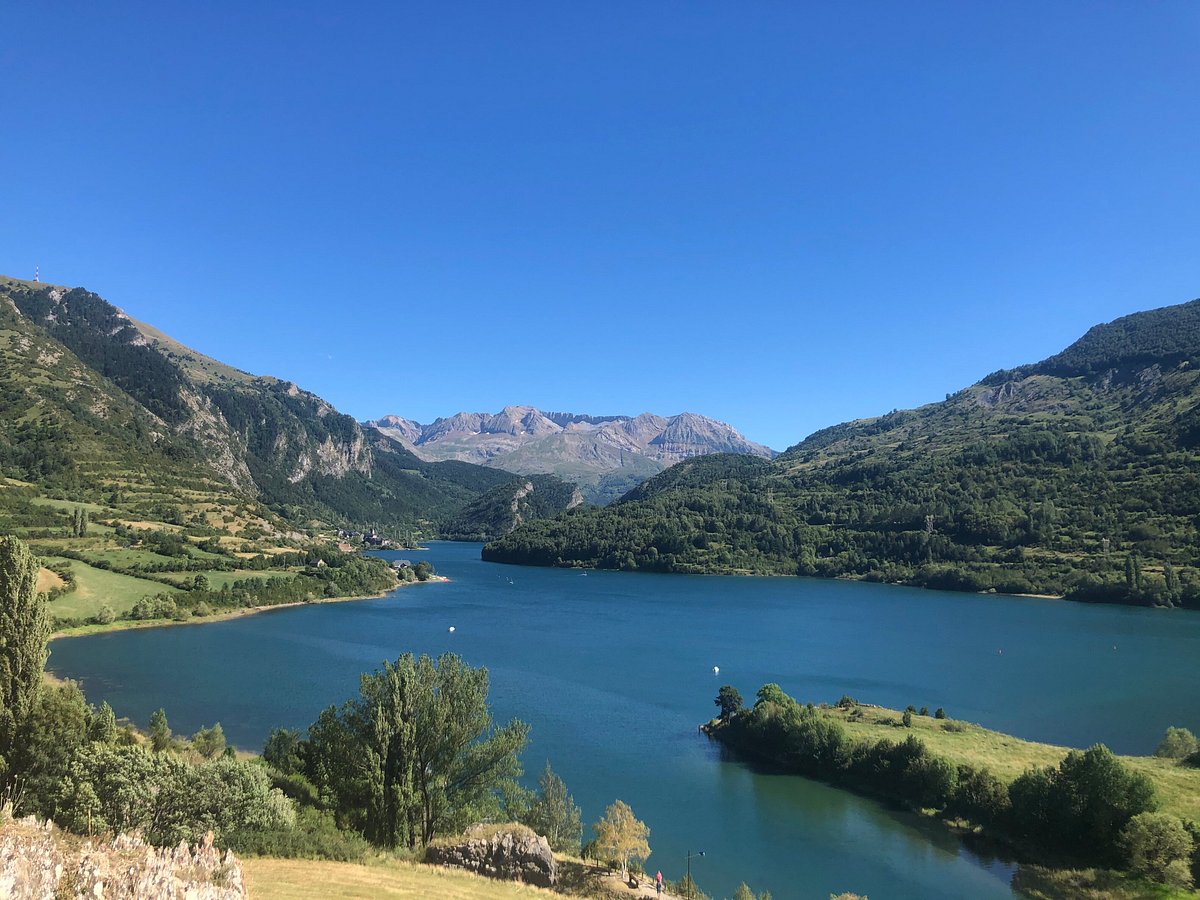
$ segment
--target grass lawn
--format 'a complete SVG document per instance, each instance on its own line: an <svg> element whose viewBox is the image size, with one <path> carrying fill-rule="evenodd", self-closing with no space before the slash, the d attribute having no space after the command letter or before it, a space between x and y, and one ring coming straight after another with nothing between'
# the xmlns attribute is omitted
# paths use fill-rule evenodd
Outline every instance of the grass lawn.
<svg viewBox="0 0 1200 900"><path fill-rule="evenodd" d="M75 508L81 508L85 510L91 515L98 515L106 517L113 515L115 511L110 507L85 501L77 501L61 500L43 496L30 498L30 502L34 505L50 507L72 512Z"/></svg>
<svg viewBox="0 0 1200 900"><path fill-rule="evenodd" d="M96 615L104 604L109 605L118 615L131 609L136 602L146 596L162 593L173 593L177 590L163 584L95 568L75 560L51 557L48 561L67 564L75 578L76 589L54 601L49 606L52 615L59 618L85 618Z"/></svg>
<svg viewBox="0 0 1200 900"><path fill-rule="evenodd" d="M174 571L155 573L161 576L169 578L180 583L192 582L197 575L203 574L208 581L210 590L219 590L227 584L232 585L235 581L250 579L264 579L277 576L293 576L294 572L282 569L270 570L239 570L229 571L218 570L210 571Z"/></svg>
<svg viewBox="0 0 1200 900"><path fill-rule="evenodd" d="M128 548L116 548L112 547L94 550L87 547L80 547L78 551L88 559L89 563L104 561L118 567L131 567L141 565L154 566L178 564L176 560L171 557L161 555L148 550Z"/></svg>
<svg viewBox="0 0 1200 900"><path fill-rule="evenodd" d="M849 736L865 741L884 739L902 741L910 732L921 739L931 751L955 764L966 764L986 768L1003 781L1010 782L1029 768L1057 765L1067 753L1069 748L1023 740L969 723L913 715L911 730L901 725L901 711L861 705L862 719L849 719L850 710L831 708L822 712L843 722ZM1162 811L1184 818L1200 821L1200 769L1178 765L1177 761L1153 757L1121 756L1122 762L1151 778L1155 785Z"/></svg>
<svg viewBox="0 0 1200 900"><path fill-rule="evenodd" d="M442 898L446 900L507 900L511 898L548 898L561 895L548 890L512 882L498 881L469 873L404 862L387 862L368 865L338 862L263 858L247 858L242 861L250 895L258 900L284 900L288 898L319 898L331 900L348 900L352 898Z"/></svg>

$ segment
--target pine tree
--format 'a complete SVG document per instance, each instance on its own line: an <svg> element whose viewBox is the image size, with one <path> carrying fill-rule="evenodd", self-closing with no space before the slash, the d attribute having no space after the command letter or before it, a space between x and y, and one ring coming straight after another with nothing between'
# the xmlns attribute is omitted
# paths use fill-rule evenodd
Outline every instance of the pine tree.
<svg viewBox="0 0 1200 900"><path fill-rule="evenodd" d="M536 832L545 837L554 851L579 854L582 833L581 811L567 791L566 785L558 775L554 773L548 761L539 780L540 791L523 821Z"/></svg>
<svg viewBox="0 0 1200 900"><path fill-rule="evenodd" d="M193 750L205 759L213 759L225 751L226 745L226 739L219 721L210 728L201 728L192 738L192 744Z"/></svg>
<svg viewBox="0 0 1200 900"><path fill-rule="evenodd" d="M151 715L149 723L151 743L155 752L162 752L170 746L172 736L164 709L160 708Z"/></svg>
<svg viewBox="0 0 1200 900"><path fill-rule="evenodd" d="M93 714L89 727L89 739L94 742L111 743L115 742L118 728L115 715L108 701L103 701L98 711Z"/></svg>
<svg viewBox="0 0 1200 900"><path fill-rule="evenodd" d="M13 537L0 537L0 779L6 779L18 731L31 712L41 686L42 675L47 658L51 623L44 599L36 591L38 563L24 543Z"/></svg>

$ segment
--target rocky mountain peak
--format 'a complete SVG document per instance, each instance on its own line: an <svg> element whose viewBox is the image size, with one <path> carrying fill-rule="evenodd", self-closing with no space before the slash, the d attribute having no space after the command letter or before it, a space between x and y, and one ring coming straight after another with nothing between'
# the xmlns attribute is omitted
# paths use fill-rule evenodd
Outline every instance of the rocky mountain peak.
<svg viewBox="0 0 1200 900"><path fill-rule="evenodd" d="M690 412L667 418L647 411L634 416L596 416L566 412L544 412L530 405L508 405L495 414L461 412L425 426L393 414L365 423L399 441L425 460L456 460L478 463L523 475L550 473L581 486L587 499L595 502L614 498L643 479L680 460L709 453L745 453L771 459L775 454L770 449L747 440L735 429L716 420Z"/></svg>

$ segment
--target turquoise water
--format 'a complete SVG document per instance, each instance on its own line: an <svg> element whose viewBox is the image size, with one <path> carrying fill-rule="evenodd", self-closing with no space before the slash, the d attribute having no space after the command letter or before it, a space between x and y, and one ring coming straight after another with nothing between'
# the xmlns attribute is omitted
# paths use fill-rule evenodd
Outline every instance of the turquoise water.
<svg viewBox="0 0 1200 900"><path fill-rule="evenodd" d="M1150 753L1168 724L1200 729L1200 691L1195 690L1200 618L1195 614L939 592L840 581L673 576L519 568L481 562L478 544L436 543L424 554L452 583L407 587L383 599L292 608L227 622L126 632L56 641L48 667L59 676L80 679L91 701L108 700L118 712L142 724L162 705L175 731L189 733L218 720L233 743L257 750L273 726L304 727L326 706L353 695L359 673L407 651L435 654L450 650L489 670L497 719L520 718L532 724L532 742L525 758L531 784L547 758L564 778L589 822L598 819L607 804L620 797L651 827L649 871L679 878L687 850L706 852L692 870L701 887L716 896L730 896L741 879L780 898L821 898L846 890L881 898L1010 897L1011 865L977 858L956 840L925 824L866 800L800 778L758 774L722 755L696 728L713 715L718 685L733 683L749 701L761 684L773 681L801 700L834 701L844 693L883 705L945 707L950 715L1032 739L1083 746L1100 740L1122 753Z"/></svg>

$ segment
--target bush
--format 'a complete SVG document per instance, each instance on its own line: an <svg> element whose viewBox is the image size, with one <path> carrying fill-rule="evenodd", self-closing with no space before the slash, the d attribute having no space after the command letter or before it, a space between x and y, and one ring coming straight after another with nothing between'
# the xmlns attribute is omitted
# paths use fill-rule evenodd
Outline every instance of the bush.
<svg viewBox="0 0 1200 900"><path fill-rule="evenodd" d="M327 811L303 807L297 814L294 826L269 829L240 829L227 832L224 845L238 853L285 858L320 859L348 862L359 862L366 858L371 846L357 834L339 828L332 814Z"/></svg>
<svg viewBox="0 0 1200 900"><path fill-rule="evenodd" d="M1121 831L1120 844L1125 853L1129 869L1135 873L1179 887L1191 887L1192 880L1189 868L1194 845L1192 836L1177 817L1148 811L1133 817Z"/></svg>
<svg viewBox="0 0 1200 900"><path fill-rule="evenodd" d="M959 765L956 787L946 808L946 812L985 827L992 827L1004 821L1010 809L1008 787L989 771L968 765Z"/></svg>
<svg viewBox="0 0 1200 900"><path fill-rule="evenodd" d="M222 758L196 765L172 754L148 752L140 747L113 747L92 743L77 751L59 788L57 821L77 831L142 831L147 841L159 847L197 841L211 829L221 842L225 833L255 830L271 831L290 828L296 819L293 804L270 785L265 770L259 765Z"/></svg>
<svg viewBox="0 0 1200 900"><path fill-rule="evenodd" d="M1161 742L1156 749L1154 755L1159 757L1182 760L1196 753L1200 748L1200 743L1195 736L1186 728L1168 727Z"/></svg>

